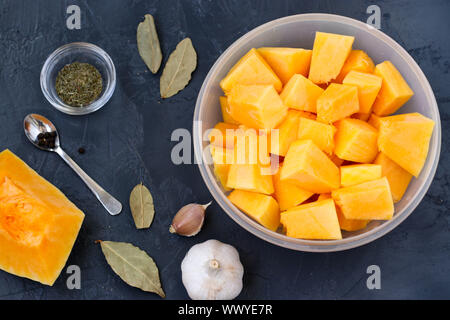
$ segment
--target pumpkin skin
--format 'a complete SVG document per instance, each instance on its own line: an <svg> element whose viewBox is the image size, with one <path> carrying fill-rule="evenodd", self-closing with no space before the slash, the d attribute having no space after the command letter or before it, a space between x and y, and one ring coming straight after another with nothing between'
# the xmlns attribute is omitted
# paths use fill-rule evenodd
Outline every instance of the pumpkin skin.
<svg viewBox="0 0 450 320"><path fill-rule="evenodd" d="M0 153L0 269L18 276L27 278L48 285L52 285L58 277L66 262L76 239L85 215L71 202L65 196L62 192L38 174L8 149Z"/></svg>

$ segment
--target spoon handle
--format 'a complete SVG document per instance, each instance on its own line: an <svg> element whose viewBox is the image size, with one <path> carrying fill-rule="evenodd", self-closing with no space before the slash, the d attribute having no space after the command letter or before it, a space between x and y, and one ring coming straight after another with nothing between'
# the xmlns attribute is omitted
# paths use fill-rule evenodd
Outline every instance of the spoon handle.
<svg viewBox="0 0 450 320"><path fill-rule="evenodd" d="M111 215L116 215L120 213L122 209L122 204L107 192L101 187L91 178L65 153L62 148L59 147L55 149L56 153L60 155L63 160L76 172L94 194L96 197Z"/></svg>

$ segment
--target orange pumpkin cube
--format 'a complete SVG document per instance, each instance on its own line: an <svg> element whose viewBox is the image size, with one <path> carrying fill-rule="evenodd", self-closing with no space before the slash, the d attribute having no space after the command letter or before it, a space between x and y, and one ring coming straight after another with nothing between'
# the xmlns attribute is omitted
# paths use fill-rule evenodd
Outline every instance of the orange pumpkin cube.
<svg viewBox="0 0 450 320"><path fill-rule="evenodd" d="M302 203L312 196L314 194L301 188L294 184L284 181L280 180L280 174L281 170L278 170L276 174L273 177L274 188L275 190L274 196L278 203L281 211L284 211L288 209L296 206Z"/></svg>
<svg viewBox="0 0 450 320"><path fill-rule="evenodd" d="M373 61L364 51L360 50L352 50L349 55L342 68L341 71L335 81L338 83L342 83L342 82L349 72L353 70L366 73L373 73L375 66Z"/></svg>
<svg viewBox="0 0 450 320"><path fill-rule="evenodd" d="M379 179L348 187L346 187L332 191L332 197L342 212L346 219L369 220L388 220L392 218L394 211L394 207L389 185L388 181L385 176Z"/></svg>
<svg viewBox="0 0 450 320"><path fill-rule="evenodd" d="M359 184L365 182L378 179L382 177L382 169L381 165L375 164L358 164L356 165L349 165L340 167L341 179L341 186L346 187Z"/></svg>
<svg viewBox="0 0 450 320"><path fill-rule="evenodd" d="M237 125L223 122L218 122L213 129L211 129L208 135L211 144L222 147L227 148L233 149L236 139L236 131L239 127Z"/></svg>
<svg viewBox="0 0 450 320"><path fill-rule="evenodd" d="M350 118L347 118L340 121L336 124L337 130L335 138L335 152L338 157L345 160L362 163L371 163L375 158L378 152L377 140L378 134L377 130L364 121Z"/></svg>
<svg viewBox="0 0 450 320"><path fill-rule="evenodd" d="M336 210L339 223L341 229L345 231L351 232L360 230L365 228L370 221L371 220L368 220L346 219L345 217L339 208L340 207L336 207Z"/></svg>
<svg viewBox="0 0 450 320"><path fill-rule="evenodd" d="M8 149L0 153L0 269L15 275L37 281L46 285L53 285L64 267L73 247L85 215L58 189L38 174Z"/></svg>
<svg viewBox="0 0 450 320"><path fill-rule="evenodd" d="M280 216L278 204L274 198L269 195L267 195L241 190L233 190L228 197L228 198L233 204L249 216L271 231L276 231L280 223Z"/></svg>
<svg viewBox="0 0 450 320"><path fill-rule="evenodd" d="M298 131L297 138L303 140L312 140L321 150L330 155L333 153L334 147L334 136L337 129L332 125L326 124L316 121L305 118L300 118L298 125Z"/></svg>
<svg viewBox="0 0 450 320"><path fill-rule="evenodd" d="M331 83L317 100L317 120L326 123L332 123L345 118L359 111L358 89L354 86Z"/></svg>
<svg viewBox="0 0 450 320"><path fill-rule="evenodd" d="M281 213L280 221L286 231L286 235L293 238L312 239L320 239L325 240L342 239L334 201L331 199L321 201L317 201L295 207Z"/></svg>
<svg viewBox="0 0 450 320"><path fill-rule="evenodd" d="M300 112L293 110L289 110L287 115L285 119L276 130L278 130L278 139L276 138L272 130L272 135L270 153L281 156L285 156L287 152L289 147L293 141L297 140L297 135L299 120L301 116Z"/></svg>
<svg viewBox="0 0 450 320"><path fill-rule="evenodd" d="M241 164L259 164L263 166L267 166L270 165L270 132L261 129L257 130L250 128L241 125L235 132L235 136L234 155L235 159L234 163Z"/></svg>
<svg viewBox="0 0 450 320"><path fill-rule="evenodd" d="M335 79L336 79L340 72L351 51L354 40L354 36L348 36L336 34L320 32L316 32L316 34L314 42L309 75L309 79L315 83L320 84L326 84Z"/></svg>
<svg viewBox="0 0 450 320"><path fill-rule="evenodd" d="M273 47L265 47L257 49L257 50L264 59L266 61L282 82L284 86L294 74L300 74L304 76L308 75L311 60L312 50L309 50L297 48Z"/></svg>
<svg viewBox="0 0 450 320"><path fill-rule="evenodd" d="M389 183L394 203L399 202L402 198L412 178L412 175L386 156L384 153L380 152L374 162L375 164L379 164L382 169L382 175L386 177Z"/></svg>
<svg viewBox="0 0 450 320"><path fill-rule="evenodd" d="M418 177L425 163L428 154L429 144L432 134L434 126L434 121L418 113L409 113L392 116L382 118L380 126L378 142L379 150L407 171L416 177Z"/></svg>
<svg viewBox="0 0 450 320"><path fill-rule="evenodd" d="M317 100L324 90L302 75L298 74L294 74L284 88L280 95L281 99L282 99L284 104L290 108L305 111L316 113L316 104Z"/></svg>
<svg viewBox="0 0 450 320"><path fill-rule="evenodd" d="M359 113L367 114L367 118L369 113L371 113L373 104L381 87L382 82L381 78L375 75L360 72L356 71L350 71L344 79L342 83L356 86L358 89L359 109L360 107Z"/></svg>
<svg viewBox="0 0 450 320"><path fill-rule="evenodd" d="M288 109L283 103L280 97L272 85L235 85L230 92L228 96L228 101L230 113L232 118L246 126L251 128L272 129L282 122L287 114Z"/></svg>
<svg viewBox="0 0 450 320"><path fill-rule="evenodd" d="M340 184L339 168L330 160L331 159L310 140L298 140L292 143L284 160L283 166L281 170L281 180L294 184L305 190L315 193L326 193L338 188Z"/></svg>
<svg viewBox="0 0 450 320"><path fill-rule="evenodd" d="M273 85L276 91L280 92L282 88L282 82L270 67L267 62L263 59L256 49L251 49L248 53L241 58L230 70L225 78L221 80L220 85L223 90L227 95L236 84L246 85Z"/></svg>
<svg viewBox="0 0 450 320"><path fill-rule="evenodd" d="M340 229L347 231L356 231L365 228L370 220L362 220L346 219L343 215L339 208L339 207L336 206L336 211L340 227ZM330 193L323 193L325 194L320 194L320 195L317 200L318 201L319 201L332 198Z"/></svg>
<svg viewBox="0 0 450 320"><path fill-rule="evenodd" d="M269 173L271 172L269 167L263 167L257 164L231 164L229 170L226 187L232 189L238 189L255 192L266 194L270 194L274 193L274 189L273 184L272 177Z"/></svg>
<svg viewBox="0 0 450 320"><path fill-rule="evenodd" d="M390 61L385 61L375 66L374 74L382 78L382 87L373 105L373 112L380 116L384 116L389 115L397 111L402 106L412 97L414 93L400 73Z"/></svg>
<svg viewBox="0 0 450 320"><path fill-rule="evenodd" d="M223 120L226 123L232 124L239 125L239 122L238 122L232 118L229 112L229 109L227 97L223 96L220 96L219 98L221 109Z"/></svg>
<svg viewBox="0 0 450 320"><path fill-rule="evenodd" d="M234 163L235 159L234 149L223 148L219 146L217 146L210 144L210 150L211 154L213 163L213 170L214 174L221 185L226 191L231 190L226 186L227 182L230 165L232 163Z"/></svg>

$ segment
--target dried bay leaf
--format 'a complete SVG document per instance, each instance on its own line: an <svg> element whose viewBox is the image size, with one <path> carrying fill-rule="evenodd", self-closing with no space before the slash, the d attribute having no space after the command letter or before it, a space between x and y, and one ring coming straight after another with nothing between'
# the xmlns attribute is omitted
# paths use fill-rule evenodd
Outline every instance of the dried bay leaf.
<svg viewBox="0 0 450 320"><path fill-rule="evenodd" d="M139 53L141 57L149 69L154 74L159 70L162 60L162 55L158 36L155 25L153 16L146 13L144 21L139 23L137 30L137 44Z"/></svg>
<svg viewBox="0 0 450 320"><path fill-rule="evenodd" d="M154 210L153 198L150 192L147 187L146 187L141 183L134 187L130 195L129 203L133 218L137 229L149 228L153 220L155 211Z"/></svg>
<svg viewBox="0 0 450 320"><path fill-rule="evenodd" d="M190 38L185 38L177 45L175 50L171 53L163 71L160 81L160 93L162 98L167 98L174 95L184 88L190 81L192 72L194 71L197 65L197 55Z"/></svg>
<svg viewBox="0 0 450 320"><path fill-rule="evenodd" d="M152 258L144 251L128 243L108 241L97 241L100 242L102 251L108 263L116 274L124 281L131 286L139 288L144 291L156 293L163 298L165 298L165 294L161 286L158 268Z"/></svg>

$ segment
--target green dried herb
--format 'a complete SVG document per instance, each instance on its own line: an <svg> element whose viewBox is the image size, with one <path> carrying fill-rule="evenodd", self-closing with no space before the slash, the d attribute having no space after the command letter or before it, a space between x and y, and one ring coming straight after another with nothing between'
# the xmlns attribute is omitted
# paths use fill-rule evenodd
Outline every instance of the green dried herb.
<svg viewBox="0 0 450 320"><path fill-rule="evenodd" d="M153 220L154 216L154 208L153 199L151 194L149 190L141 183L134 187L130 195L129 203L133 218L137 229L149 228Z"/></svg>
<svg viewBox="0 0 450 320"><path fill-rule="evenodd" d="M129 285L135 287L139 288L144 291L156 293L163 298L165 298L165 294L161 286L158 267L153 260L147 253L131 244L122 242L104 241L96 241L101 244L102 251L108 263L116 274Z"/></svg>
<svg viewBox="0 0 450 320"><path fill-rule="evenodd" d="M174 95L184 88L190 81L192 72L194 71L197 65L197 55L190 38L185 38L177 45L175 50L171 53L163 71L160 81L160 93L162 98L167 98Z"/></svg>
<svg viewBox="0 0 450 320"><path fill-rule="evenodd" d="M71 106L80 107L88 105L97 99L101 92L103 87L101 74L95 67L88 63L74 62L63 67L59 72L56 78L55 88L58 95L63 102Z"/></svg>
<svg viewBox="0 0 450 320"><path fill-rule="evenodd" d="M161 64L162 59L162 55L159 40L154 21L153 16L147 13L143 22L139 23L137 30L137 44L139 53L141 57L147 66L151 71L154 75L157 72Z"/></svg>

